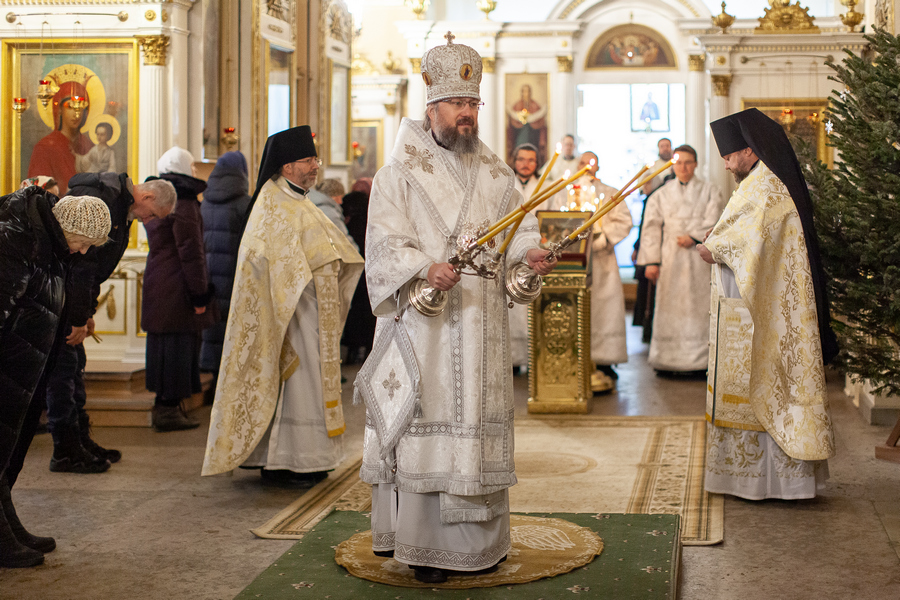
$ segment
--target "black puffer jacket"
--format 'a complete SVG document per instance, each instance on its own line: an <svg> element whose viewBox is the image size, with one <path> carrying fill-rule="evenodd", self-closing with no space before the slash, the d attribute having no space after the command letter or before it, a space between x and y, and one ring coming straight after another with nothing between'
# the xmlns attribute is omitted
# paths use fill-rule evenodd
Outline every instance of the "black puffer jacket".
<svg viewBox="0 0 900 600"><path fill-rule="evenodd" d="M200 359L200 369L207 371L218 371L236 268L238 251L242 237L245 218L250 202L248 176L239 168L230 168L218 163L209 178L201 207L204 227L204 239L209 276L216 289L216 297L222 320L204 331Z"/></svg>
<svg viewBox="0 0 900 600"><path fill-rule="evenodd" d="M0 472L4 468L14 445L26 410L43 370L54 340L65 296L65 280L69 251L62 230L51 211L58 198L52 194L33 186L0 198Z"/></svg>

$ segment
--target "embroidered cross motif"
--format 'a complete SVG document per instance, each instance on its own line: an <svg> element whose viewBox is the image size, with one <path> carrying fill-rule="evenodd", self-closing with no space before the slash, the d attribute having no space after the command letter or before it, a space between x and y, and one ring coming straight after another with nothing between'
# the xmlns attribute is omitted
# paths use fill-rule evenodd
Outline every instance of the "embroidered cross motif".
<svg viewBox="0 0 900 600"><path fill-rule="evenodd" d="M490 158L483 155L478 155L481 162L490 166L490 173L494 180L501 174L507 175L508 173L507 169L496 155L494 155Z"/></svg>
<svg viewBox="0 0 900 600"><path fill-rule="evenodd" d="M388 378L381 383L387 391L390 399L393 400L394 392L400 389L402 386L396 376L395 372L392 368Z"/></svg>
<svg viewBox="0 0 900 600"><path fill-rule="evenodd" d="M418 150L415 146L409 144L405 144L405 151L409 156L404 162L405 167L412 169L419 167L426 173L433 173L433 166L430 161L435 157L429 149Z"/></svg>

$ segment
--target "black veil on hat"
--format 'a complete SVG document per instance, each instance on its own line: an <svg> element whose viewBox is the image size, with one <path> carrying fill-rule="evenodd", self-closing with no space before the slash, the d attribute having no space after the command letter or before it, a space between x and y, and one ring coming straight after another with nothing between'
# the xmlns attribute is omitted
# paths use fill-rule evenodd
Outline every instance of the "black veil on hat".
<svg viewBox="0 0 900 600"><path fill-rule="evenodd" d="M248 208L248 214L256 200L263 185L276 174L283 165L309 157L316 157L317 155L310 126L304 125L278 132L269 137L264 148L260 165L256 187L251 200L251 204Z"/></svg>
<svg viewBox="0 0 900 600"><path fill-rule="evenodd" d="M785 185L798 211L802 226L809 259L815 295L820 337L824 361L827 365L838 353L837 339L830 325L830 314L824 273L813 218L813 206L798 159L781 125L755 108L751 108L709 123L721 156L749 147L759 158Z"/></svg>

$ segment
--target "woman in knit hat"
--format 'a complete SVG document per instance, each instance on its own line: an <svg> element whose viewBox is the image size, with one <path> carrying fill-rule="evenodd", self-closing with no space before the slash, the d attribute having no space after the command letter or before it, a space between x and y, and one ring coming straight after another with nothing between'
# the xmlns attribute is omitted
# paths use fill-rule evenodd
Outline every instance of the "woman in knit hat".
<svg viewBox="0 0 900 600"><path fill-rule="evenodd" d="M100 199L87 196L58 198L37 186L30 186L0 199L0 506L0 567L26 567L42 564L43 554L56 548L54 538L33 536L20 524L13 505L5 471L23 420L53 344L63 304L68 254L83 253L91 246L105 244L110 228L110 217L107 207Z"/></svg>

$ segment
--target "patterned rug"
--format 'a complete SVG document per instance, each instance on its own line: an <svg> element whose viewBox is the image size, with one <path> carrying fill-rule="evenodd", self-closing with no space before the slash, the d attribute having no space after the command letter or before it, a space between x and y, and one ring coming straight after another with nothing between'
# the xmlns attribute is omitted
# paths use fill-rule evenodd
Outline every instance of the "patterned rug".
<svg viewBox="0 0 900 600"><path fill-rule="evenodd" d="M530 513L566 512L579 513L669 514L681 516L681 542L686 545L708 545L720 543L724 536L724 497L703 491L706 441L706 424L702 418L606 417L551 415L516 420L516 461L518 484L510 488L510 507L513 512ZM264 538L299 539L333 509L366 512L371 506L371 487L358 480L360 460L357 456L252 533Z"/></svg>
<svg viewBox="0 0 900 600"><path fill-rule="evenodd" d="M335 511L319 523L239 594L235 600L312 598L386 600L433 597L445 600L518 600L524 598L565 598L575 594L580 598L652 600L672 599L676 597L680 558L679 519L678 515L599 515L555 513L511 516L514 550L495 574L465 577L451 576L445 584L427 586L414 581L411 570L391 559L374 557L363 533L369 528L369 515L353 511ZM534 580L535 575L554 571L560 574ZM585 566L572 568L577 557ZM360 564L364 574L351 562ZM603 551L597 556L600 543Z"/></svg>

